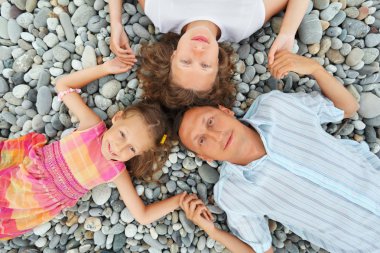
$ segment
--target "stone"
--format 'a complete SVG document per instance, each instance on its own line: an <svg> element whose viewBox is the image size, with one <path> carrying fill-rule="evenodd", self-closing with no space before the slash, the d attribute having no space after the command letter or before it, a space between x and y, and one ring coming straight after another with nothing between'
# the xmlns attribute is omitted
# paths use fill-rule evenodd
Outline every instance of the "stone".
<svg viewBox="0 0 380 253"><path fill-rule="evenodd" d="M219 179L219 173L213 168L207 164L203 164L199 169L198 172L203 181L204 181L208 183L215 184Z"/></svg>
<svg viewBox="0 0 380 253"><path fill-rule="evenodd" d="M305 15L305 16L302 21L298 30L298 34L301 41L305 44L312 44L319 43L322 37L322 27L320 22L318 18L319 17L314 14L308 14L310 15Z"/></svg>
<svg viewBox="0 0 380 253"><path fill-rule="evenodd" d="M41 115L45 115L49 113L51 108L52 100L52 95L50 90L47 86L43 86L38 90L37 97L36 107L39 114Z"/></svg>
<svg viewBox="0 0 380 253"><path fill-rule="evenodd" d="M116 96L119 91L121 88L121 84L119 81L115 80L111 80L103 85L99 92L100 92L101 96L102 95L106 98L110 99Z"/></svg>
<svg viewBox="0 0 380 253"><path fill-rule="evenodd" d="M320 13L320 16L322 20L328 21L332 20L335 16L340 10L342 6L342 3L338 2L333 2L324 10Z"/></svg>
<svg viewBox="0 0 380 253"><path fill-rule="evenodd" d="M32 15L34 14L28 13L23 13L16 18L16 22L23 28L27 29L29 25L33 23L34 16Z"/></svg>
<svg viewBox="0 0 380 253"><path fill-rule="evenodd" d="M340 54L339 50L329 49L326 54L327 58L332 62L335 64L342 64L345 60L345 58Z"/></svg>
<svg viewBox="0 0 380 253"><path fill-rule="evenodd" d="M30 89L30 86L23 84L15 86L12 92L13 92L13 94L16 98L20 98L20 99L24 97Z"/></svg>
<svg viewBox="0 0 380 253"><path fill-rule="evenodd" d="M380 34L376 33L377 34L373 33L368 34L365 38L365 43L366 47L375 47L380 44Z"/></svg>
<svg viewBox="0 0 380 253"><path fill-rule="evenodd" d="M106 203L110 197L111 195L111 188L106 185L108 184L102 184L92 189L92 198L97 205L102 205Z"/></svg>
<svg viewBox="0 0 380 253"><path fill-rule="evenodd" d="M97 65L96 56L94 48L90 46L85 46L85 48L82 55L82 60L81 58L83 68L85 68L92 67Z"/></svg>
<svg viewBox="0 0 380 253"><path fill-rule="evenodd" d="M378 58L379 54L379 49L375 48L365 48L361 50L364 52L364 55L362 59L365 65L366 64L370 64L372 63Z"/></svg>
<svg viewBox="0 0 380 253"><path fill-rule="evenodd" d="M0 16L0 38L7 39L9 39L8 28L8 21L4 18Z"/></svg>
<svg viewBox="0 0 380 253"><path fill-rule="evenodd" d="M84 225L84 229L87 230L95 232L100 230L101 228L101 220L97 217L90 217L86 219Z"/></svg>
<svg viewBox="0 0 380 253"><path fill-rule="evenodd" d="M99 33L101 29L102 28L107 26L108 24L106 20L106 19L101 18L98 16L92 16L89 20L87 26L88 30L94 33Z"/></svg>
<svg viewBox="0 0 380 253"><path fill-rule="evenodd" d="M33 233L39 236L41 236L45 234L51 227L50 221L45 223L38 226L33 229Z"/></svg>
<svg viewBox="0 0 380 253"><path fill-rule="evenodd" d="M353 35L356 38L361 38L365 37L368 33L370 29L368 25L361 21L355 19L347 18L346 19L341 26L345 29L346 29L349 35Z"/></svg>
<svg viewBox="0 0 380 253"><path fill-rule="evenodd" d="M81 27L86 26L91 17L96 15L96 11L90 6L86 5L88 4L84 4L80 6L79 7L74 13L71 19L71 23L75 26L77 27Z"/></svg>
<svg viewBox="0 0 380 253"><path fill-rule="evenodd" d="M71 22L70 17L66 12L62 12L61 14L60 12L59 19L65 34L67 41L73 43L75 40L75 35L72 23Z"/></svg>
<svg viewBox="0 0 380 253"><path fill-rule="evenodd" d="M27 72L33 63L35 54L36 56L36 51L33 49L31 49L24 54L17 58L13 64L13 69L16 73L21 72Z"/></svg>
<svg viewBox="0 0 380 253"><path fill-rule="evenodd" d="M125 236L128 238L132 238L136 235L137 231L137 228L135 224L128 224L125 228Z"/></svg>
<svg viewBox="0 0 380 253"><path fill-rule="evenodd" d="M361 94L359 113L362 117L367 118L374 118L380 115L380 98L372 93L368 92L366 92Z"/></svg>
<svg viewBox="0 0 380 253"><path fill-rule="evenodd" d="M45 8L40 9L36 16L35 14L33 23L35 28L47 27L47 19L48 18L51 11L49 8Z"/></svg>
<svg viewBox="0 0 380 253"><path fill-rule="evenodd" d="M16 42L20 39L22 30L21 26L19 25L15 19L11 19L9 20L8 21L8 31L12 31L8 34L10 39L13 43L18 43Z"/></svg>
<svg viewBox="0 0 380 253"><path fill-rule="evenodd" d="M349 54L346 59L345 63L349 66L354 66L358 64L359 64L362 59L364 55L364 51L359 48L354 48Z"/></svg>
<svg viewBox="0 0 380 253"><path fill-rule="evenodd" d="M313 0L313 4L314 8L321 10L322 10L326 9L329 5L330 4L330 0Z"/></svg>
<svg viewBox="0 0 380 253"><path fill-rule="evenodd" d="M132 26L132 28L135 34L139 37L149 40L150 36L150 34L143 26L138 23L134 23Z"/></svg>

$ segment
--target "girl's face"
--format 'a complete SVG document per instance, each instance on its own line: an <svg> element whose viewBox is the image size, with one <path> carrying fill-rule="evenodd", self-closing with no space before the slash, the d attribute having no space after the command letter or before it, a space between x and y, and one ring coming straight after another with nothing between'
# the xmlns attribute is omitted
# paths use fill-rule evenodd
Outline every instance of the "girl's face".
<svg viewBox="0 0 380 253"><path fill-rule="evenodd" d="M207 27L199 26L187 30L181 37L178 43L177 48L173 53L171 60L171 66L172 78L175 83L179 84L180 87L197 91L206 91L211 90L217 74L218 72L218 61L219 47L215 37Z"/></svg>
<svg viewBox="0 0 380 253"><path fill-rule="evenodd" d="M138 113L130 112L124 119L122 116L122 111L116 113L112 120L113 125L103 134L101 149L102 155L108 160L115 160L125 162L137 155L139 155L152 148L153 144L149 130L143 118Z"/></svg>

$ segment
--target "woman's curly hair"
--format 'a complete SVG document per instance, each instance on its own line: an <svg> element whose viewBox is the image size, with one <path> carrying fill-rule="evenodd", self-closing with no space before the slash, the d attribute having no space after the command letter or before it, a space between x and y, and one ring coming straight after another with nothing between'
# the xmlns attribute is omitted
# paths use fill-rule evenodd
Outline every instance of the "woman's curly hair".
<svg viewBox="0 0 380 253"><path fill-rule="evenodd" d="M235 95L235 89L232 81L233 69L234 67L230 57L233 51L232 48L224 44L219 44L219 69L212 89L208 91L196 91L182 88L172 81L171 74L171 57L177 46L180 36L173 33L166 33L158 42L143 45L139 54L141 62L141 66L138 71L138 77L142 83L144 88L144 94L145 98L159 101L168 108L175 109L185 106L211 103L214 104L220 104L228 108L231 108Z"/></svg>

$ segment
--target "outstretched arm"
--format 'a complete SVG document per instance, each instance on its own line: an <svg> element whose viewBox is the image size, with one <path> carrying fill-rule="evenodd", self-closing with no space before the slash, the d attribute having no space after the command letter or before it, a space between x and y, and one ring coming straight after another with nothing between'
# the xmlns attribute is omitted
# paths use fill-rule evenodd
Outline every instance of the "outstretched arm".
<svg viewBox="0 0 380 253"><path fill-rule="evenodd" d="M294 38L298 28L303 18L309 3L309 0L287 0L287 5L286 10L279 33L272 45L268 55L268 63L270 66L273 62L275 53L280 50L286 50L291 51L294 42ZM267 5L274 5L276 2L278 6L283 1L277 1L265 0L273 3Z"/></svg>
<svg viewBox="0 0 380 253"><path fill-rule="evenodd" d="M111 33L110 48L115 55L122 61L126 64L133 66L136 61L135 55L129 45L129 41L127 35L124 30L124 28L121 22L122 4L122 0L110 0L109 3L110 18L111 26Z"/></svg>
<svg viewBox="0 0 380 253"><path fill-rule="evenodd" d="M248 245L235 236L227 232L217 228L213 225L212 217L207 208L200 199L193 195L189 195L185 196L181 196L180 205L186 214L187 218L200 227L207 233L210 237L226 246L231 252L238 253L242 252L249 253L255 253L255 251ZM273 253L273 249L271 248L264 253Z"/></svg>
<svg viewBox="0 0 380 253"><path fill-rule="evenodd" d="M344 111L344 117L346 118L350 117L358 110L359 106L356 100L340 82L330 74L320 65L315 61L309 58L301 56L284 51L276 53L274 63L270 67L270 71L275 78L282 78L288 71L293 71L300 74L307 75L312 75L318 83L324 95L332 101L336 107Z"/></svg>
<svg viewBox="0 0 380 253"><path fill-rule="evenodd" d="M136 220L140 223L144 225L148 224L160 218L179 207L180 196L187 194L185 192L158 202L153 203L149 205L145 205L137 193L128 172L125 170L113 181L116 185L123 201L128 209Z"/></svg>
<svg viewBox="0 0 380 253"><path fill-rule="evenodd" d="M103 64L88 68L75 72L69 74L61 77L56 81L56 87L57 93L67 91L71 88L76 89L81 88L85 86L89 83L95 80L103 77L110 74L115 74L124 72L129 70L130 66L121 63L119 59L116 58ZM74 114L79 120L79 125L78 130L86 129L95 125L100 121L100 118L85 104L80 95L74 92L70 92L63 96L62 100L65 104Z"/></svg>

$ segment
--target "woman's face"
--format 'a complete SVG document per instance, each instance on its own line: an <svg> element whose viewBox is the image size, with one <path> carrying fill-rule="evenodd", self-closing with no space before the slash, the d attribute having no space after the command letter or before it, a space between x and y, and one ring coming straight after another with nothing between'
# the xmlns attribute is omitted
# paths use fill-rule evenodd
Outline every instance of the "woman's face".
<svg viewBox="0 0 380 253"><path fill-rule="evenodd" d="M171 60L171 70L173 82L177 83L180 87L197 91L206 91L211 90L217 74L218 72L218 62L219 46L214 35L212 33L207 27L193 27L195 28L188 29L181 37L178 43L177 48L173 53Z"/></svg>

